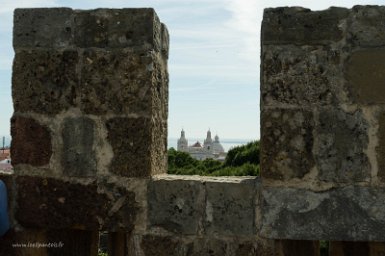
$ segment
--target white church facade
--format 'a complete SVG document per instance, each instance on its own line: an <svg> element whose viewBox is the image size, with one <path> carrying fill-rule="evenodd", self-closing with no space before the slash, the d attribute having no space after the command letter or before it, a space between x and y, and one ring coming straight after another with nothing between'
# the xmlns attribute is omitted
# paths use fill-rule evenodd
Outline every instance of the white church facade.
<svg viewBox="0 0 385 256"><path fill-rule="evenodd" d="M214 139L214 141L211 137L211 131L209 130L205 139L203 145L198 141L192 145L188 145L188 141L185 136L185 132L182 128L181 136L178 140L177 145L177 150L188 153L194 158L198 160L204 160L210 158L221 161L224 161L227 153L225 152L223 147L220 142L217 134Z"/></svg>

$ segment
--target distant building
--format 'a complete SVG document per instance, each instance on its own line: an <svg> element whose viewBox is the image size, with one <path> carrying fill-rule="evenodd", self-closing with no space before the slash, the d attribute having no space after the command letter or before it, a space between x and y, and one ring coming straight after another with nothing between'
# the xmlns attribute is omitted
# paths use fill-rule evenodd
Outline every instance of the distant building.
<svg viewBox="0 0 385 256"><path fill-rule="evenodd" d="M8 148L0 148L0 161L8 159L10 159L11 155L10 157L10 149Z"/></svg>
<svg viewBox="0 0 385 256"><path fill-rule="evenodd" d="M195 159L202 160L210 158L221 161L224 161L227 153L225 152L223 147L220 142L217 134L213 141L211 137L211 133L210 129L207 133L207 137L204 141L203 145L198 141L192 145L188 146L188 141L185 136L185 132L182 128L181 136L178 140L177 145L177 150L188 153Z"/></svg>
<svg viewBox="0 0 385 256"><path fill-rule="evenodd" d="M11 164L11 160L10 149L8 148L1 148L0 151L0 172L12 172L13 168Z"/></svg>

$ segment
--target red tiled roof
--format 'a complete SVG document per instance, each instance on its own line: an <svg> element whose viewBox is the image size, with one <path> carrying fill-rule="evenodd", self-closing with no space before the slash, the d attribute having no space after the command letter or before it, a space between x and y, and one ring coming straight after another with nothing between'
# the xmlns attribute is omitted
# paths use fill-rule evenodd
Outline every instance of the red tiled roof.
<svg viewBox="0 0 385 256"><path fill-rule="evenodd" d="M191 146L194 147L202 147L200 143L199 142L198 140L196 143Z"/></svg>

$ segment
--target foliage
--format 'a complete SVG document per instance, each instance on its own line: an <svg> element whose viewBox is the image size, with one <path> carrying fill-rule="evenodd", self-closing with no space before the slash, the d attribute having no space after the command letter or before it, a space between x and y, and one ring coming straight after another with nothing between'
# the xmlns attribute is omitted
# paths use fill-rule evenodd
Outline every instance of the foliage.
<svg viewBox="0 0 385 256"><path fill-rule="evenodd" d="M242 146L235 147L229 151L224 162L225 163L211 159L207 159L200 161L193 158L187 153L178 151L171 147L168 151L168 174L191 175L214 176L259 176L259 141L255 141Z"/></svg>
<svg viewBox="0 0 385 256"><path fill-rule="evenodd" d="M226 157L224 165L227 166L240 166L246 163L255 164L255 165L259 165L260 161L260 152L259 141L252 141L254 142L250 142L245 145L235 147L229 150Z"/></svg>
<svg viewBox="0 0 385 256"><path fill-rule="evenodd" d="M327 241L321 240L320 243L320 255L323 256L328 256L329 254L329 241Z"/></svg>
<svg viewBox="0 0 385 256"><path fill-rule="evenodd" d="M103 253L100 249L98 252L98 256L108 256L108 253L104 252Z"/></svg>

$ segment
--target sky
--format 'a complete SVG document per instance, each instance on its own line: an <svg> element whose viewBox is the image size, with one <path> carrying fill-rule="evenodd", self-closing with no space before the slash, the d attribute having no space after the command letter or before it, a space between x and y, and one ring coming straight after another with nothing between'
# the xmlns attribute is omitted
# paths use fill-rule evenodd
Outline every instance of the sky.
<svg viewBox="0 0 385 256"><path fill-rule="evenodd" d="M359 4L382 5L385 1L359 1L351 0L335 1L325 0L319 1L307 0L155 0L54 0L2 0L0 6L0 136L10 136L10 120L13 111L11 93L11 72L14 53L12 47L12 24L13 12L14 8L39 7L69 7L76 9L147 7L154 7L161 21L168 27L170 35L169 80L169 105L168 136L175 138L180 136L180 130L184 129L188 138L204 138L208 129L221 138L228 139L243 139L254 140L260 138L259 91L260 42L260 29L264 8L284 6L301 6L315 10L326 9L331 6L350 7Z"/></svg>

